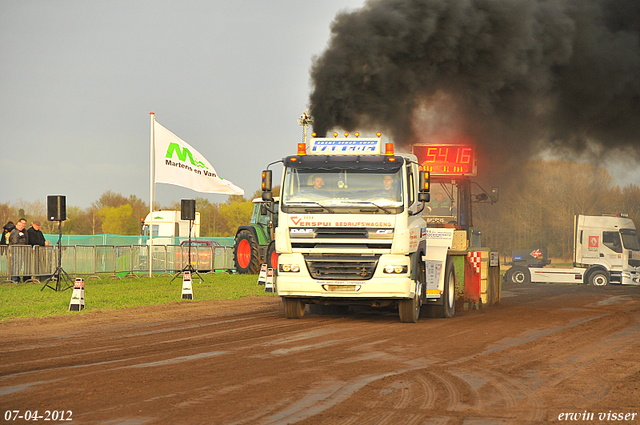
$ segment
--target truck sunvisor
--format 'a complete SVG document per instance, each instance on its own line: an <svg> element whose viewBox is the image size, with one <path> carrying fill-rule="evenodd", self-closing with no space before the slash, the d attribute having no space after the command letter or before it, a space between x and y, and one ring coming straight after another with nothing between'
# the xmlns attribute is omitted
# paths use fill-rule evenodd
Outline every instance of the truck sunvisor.
<svg viewBox="0 0 640 425"><path fill-rule="evenodd" d="M397 156L343 156L291 156L284 159L284 166L296 169L306 169L314 171L332 171L351 170L388 172L395 173L404 165L404 158Z"/></svg>

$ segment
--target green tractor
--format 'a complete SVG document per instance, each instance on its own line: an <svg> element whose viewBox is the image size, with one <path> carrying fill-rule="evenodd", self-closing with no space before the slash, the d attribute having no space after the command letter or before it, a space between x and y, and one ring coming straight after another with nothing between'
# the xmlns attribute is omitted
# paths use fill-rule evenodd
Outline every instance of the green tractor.
<svg viewBox="0 0 640 425"><path fill-rule="evenodd" d="M235 238L234 249L234 261L236 272L240 274L259 274L261 264L266 262L270 268L277 269L277 260L278 256L275 249L275 242L274 233L277 226L279 198L275 197L272 202L266 202L259 198L253 199L254 206L250 225L240 226L237 231Z"/></svg>

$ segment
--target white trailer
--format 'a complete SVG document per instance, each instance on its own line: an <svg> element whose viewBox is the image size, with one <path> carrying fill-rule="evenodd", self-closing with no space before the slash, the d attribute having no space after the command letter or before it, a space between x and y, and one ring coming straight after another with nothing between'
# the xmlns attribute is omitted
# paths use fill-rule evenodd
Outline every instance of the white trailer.
<svg viewBox="0 0 640 425"><path fill-rule="evenodd" d="M190 220L181 220L181 211L164 210L166 211L156 211L148 214L144 221L142 232L142 236L150 236L150 228L153 232L153 245L176 245L180 243L174 238L189 237L189 232ZM191 237L196 238L200 236L200 213L196 212L191 231Z"/></svg>
<svg viewBox="0 0 640 425"><path fill-rule="evenodd" d="M536 267L516 264L507 271L506 276L507 280L513 283L581 283L602 286L612 283L627 285L640 285L640 249L636 227L632 220L625 216L618 214L614 215L594 216L578 215L574 216L574 249L573 268ZM534 257L541 252L533 248L530 255Z"/></svg>

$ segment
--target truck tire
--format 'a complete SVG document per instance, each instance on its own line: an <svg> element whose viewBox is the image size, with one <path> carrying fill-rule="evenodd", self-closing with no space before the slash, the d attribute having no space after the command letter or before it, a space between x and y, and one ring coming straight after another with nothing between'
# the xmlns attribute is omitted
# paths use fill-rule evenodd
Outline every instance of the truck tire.
<svg viewBox="0 0 640 425"><path fill-rule="evenodd" d="M507 281L511 283L517 284L530 283L531 281L530 272L527 267L519 266L513 266L506 272Z"/></svg>
<svg viewBox="0 0 640 425"><path fill-rule="evenodd" d="M451 318L455 316L455 268L452 262L447 258L443 295L443 305L428 305L428 317L433 318Z"/></svg>
<svg viewBox="0 0 640 425"><path fill-rule="evenodd" d="M258 245L250 231L246 230L242 230L236 235L234 247L234 262L237 273L242 274L259 274L260 264Z"/></svg>
<svg viewBox="0 0 640 425"><path fill-rule="evenodd" d="M275 249L275 241L272 241L269 245L266 254L265 262L267 263L269 267L276 271L278 267L278 254Z"/></svg>
<svg viewBox="0 0 640 425"><path fill-rule="evenodd" d="M285 313L286 318L291 319L299 319L303 317L305 312L305 303L302 302L302 300L295 298L291 298L283 297L283 302Z"/></svg>
<svg viewBox="0 0 640 425"><path fill-rule="evenodd" d="M600 269L595 269L592 271L588 272L586 280L587 280L587 284L594 286L605 286L609 284L610 279L609 274L606 270Z"/></svg>
<svg viewBox="0 0 640 425"><path fill-rule="evenodd" d="M420 314L421 301L422 293L422 282L416 281L415 285L414 298L399 301L399 313L400 321L406 323L415 323L418 321Z"/></svg>

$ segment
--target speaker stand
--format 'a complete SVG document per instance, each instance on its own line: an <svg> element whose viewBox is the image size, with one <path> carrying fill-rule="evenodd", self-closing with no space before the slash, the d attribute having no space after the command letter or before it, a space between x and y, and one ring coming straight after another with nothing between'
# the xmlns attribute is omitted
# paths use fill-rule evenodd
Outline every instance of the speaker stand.
<svg viewBox="0 0 640 425"><path fill-rule="evenodd" d="M188 255L188 259L187 263L183 269L175 274L170 283L177 277L182 274L186 271L190 272L192 276L196 274L202 283L204 280L197 270L192 266L191 261L191 243L192 237L191 237L193 222L193 220L189 220L190 224L189 225L189 232ZM182 248L181 250L181 257L182 255ZM212 260L213 262L213 257Z"/></svg>
<svg viewBox="0 0 640 425"><path fill-rule="evenodd" d="M61 245L61 225L62 221L58 221L59 238L58 243L58 259L57 266L52 275L45 280L44 285L41 289L41 292L46 287L47 287L57 292L63 291L69 289L73 287L73 283L71 279L68 274L64 270L61 265L61 258L62 254ZM63 284L63 280L67 280L67 287L62 288ZM55 286L51 285L52 280L55 280Z"/></svg>

